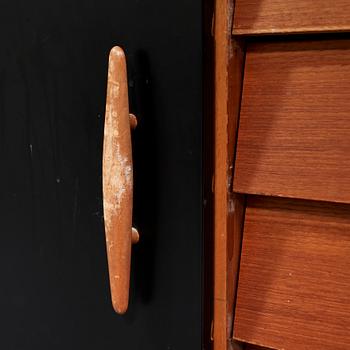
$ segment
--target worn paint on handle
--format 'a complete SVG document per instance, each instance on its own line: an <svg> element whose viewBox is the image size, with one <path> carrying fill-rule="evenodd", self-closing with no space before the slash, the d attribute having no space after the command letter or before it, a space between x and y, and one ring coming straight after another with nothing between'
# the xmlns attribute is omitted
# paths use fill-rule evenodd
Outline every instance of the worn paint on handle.
<svg viewBox="0 0 350 350"><path fill-rule="evenodd" d="M138 242L138 232L132 228L133 178L131 131L131 122L135 124L134 116L130 117L129 112L127 77L126 62L124 52L120 47L114 47L110 53L109 60L107 94L104 134L103 157L103 196L104 216L108 263L111 294L113 307L117 313L121 314L125 313L128 307L129 295L131 251L131 244Z"/></svg>

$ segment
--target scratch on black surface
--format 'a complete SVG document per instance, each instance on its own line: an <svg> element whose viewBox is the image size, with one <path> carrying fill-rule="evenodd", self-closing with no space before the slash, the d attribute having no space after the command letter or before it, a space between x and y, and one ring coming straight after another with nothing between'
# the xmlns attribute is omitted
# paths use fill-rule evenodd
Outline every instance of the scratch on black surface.
<svg viewBox="0 0 350 350"><path fill-rule="evenodd" d="M34 145L30 144L29 143L30 155L31 161L33 157L33 146Z"/></svg>
<svg viewBox="0 0 350 350"><path fill-rule="evenodd" d="M26 63L22 60L17 61L19 73L22 81L25 88L25 111L26 109L25 118L25 140L28 145L32 146L33 132L32 122L31 107L31 97L30 80L28 72L26 68ZM30 210L31 210L31 234L33 238L33 245L39 238L35 235L37 235L37 225L35 219L35 193L34 170L32 154L32 150L31 146L29 150L30 152L28 162L29 171L30 177L29 181L30 183L31 203L32 203Z"/></svg>

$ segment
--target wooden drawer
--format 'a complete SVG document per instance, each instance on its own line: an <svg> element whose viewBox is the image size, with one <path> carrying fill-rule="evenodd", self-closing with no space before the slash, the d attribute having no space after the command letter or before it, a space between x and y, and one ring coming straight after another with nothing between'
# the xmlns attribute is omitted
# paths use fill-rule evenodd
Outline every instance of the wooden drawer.
<svg viewBox="0 0 350 350"><path fill-rule="evenodd" d="M234 339L277 349L293 350L300 349L315 350L341 350L350 349L350 213L348 204L329 204L307 201L257 197L248 197L244 229L242 253L234 327Z"/></svg>
<svg viewBox="0 0 350 350"><path fill-rule="evenodd" d="M345 40L332 41L274 42L249 44L247 50L235 169L234 190L238 192L350 203L350 41Z"/></svg>
<svg viewBox="0 0 350 350"><path fill-rule="evenodd" d="M236 0L235 6L233 30L233 34L267 34L276 33L327 32L338 32L350 30L350 0L296 0L292 1L280 0Z"/></svg>

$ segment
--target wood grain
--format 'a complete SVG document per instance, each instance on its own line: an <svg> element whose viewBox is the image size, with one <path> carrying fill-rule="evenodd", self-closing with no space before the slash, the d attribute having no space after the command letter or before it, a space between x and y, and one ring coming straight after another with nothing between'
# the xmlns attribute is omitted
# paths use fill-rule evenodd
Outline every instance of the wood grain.
<svg viewBox="0 0 350 350"><path fill-rule="evenodd" d="M342 204L330 204L308 201L253 197L248 197L245 222L234 332L235 339L278 349L293 350L297 349L320 350L344 350L350 347L350 206Z"/></svg>
<svg viewBox="0 0 350 350"><path fill-rule="evenodd" d="M213 331L213 350L220 350L237 349L239 345L233 343L232 335L234 303L241 245L241 239L244 210L244 196L232 193L232 180L235 144L241 95L242 78L244 59L244 49L239 42L231 37L233 0L216 0L213 32L215 49L214 56L215 103L214 110L215 117L214 142L214 258L214 308Z"/></svg>
<svg viewBox="0 0 350 350"><path fill-rule="evenodd" d="M327 0L296 0L292 1L278 0L236 0L233 29L233 34L243 35L256 34L300 33L331 32L341 32L350 30L350 1L346 0L335 0L331 1Z"/></svg>
<svg viewBox="0 0 350 350"><path fill-rule="evenodd" d="M235 171L234 190L238 192L350 203L350 41L343 40L335 41L257 43L248 46L247 52Z"/></svg>

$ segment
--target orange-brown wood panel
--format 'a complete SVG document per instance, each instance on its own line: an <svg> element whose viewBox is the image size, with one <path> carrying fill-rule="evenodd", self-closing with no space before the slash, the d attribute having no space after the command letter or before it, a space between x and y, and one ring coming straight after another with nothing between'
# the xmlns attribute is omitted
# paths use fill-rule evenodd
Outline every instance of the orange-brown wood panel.
<svg viewBox="0 0 350 350"><path fill-rule="evenodd" d="M214 291L213 346L214 350L224 350L241 348L239 344L234 344L232 337L233 315L241 242L242 227L244 211L244 196L232 193L232 180L235 144L241 95L242 76L244 61L244 49L237 40L232 40L231 33L233 4L233 0L216 0L213 32L215 45L215 102L214 161L215 166L213 183L214 195Z"/></svg>
<svg viewBox="0 0 350 350"><path fill-rule="evenodd" d="M236 0L234 17L233 34L269 34L278 33L331 32L338 32L350 30L350 1L346 0L296 0L292 1L280 0Z"/></svg>
<svg viewBox="0 0 350 350"><path fill-rule="evenodd" d="M350 349L350 205L318 202L258 197L252 196L247 199L242 252L234 329L235 339L277 349L340 350Z"/></svg>
<svg viewBox="0 0 350 350"><path fill-rule="evenodd" d="M350 203L350 41L346 40L330 41L275 42L250 44L247 49L244 81L235 169L234 190L238 192Z"/></svg>

